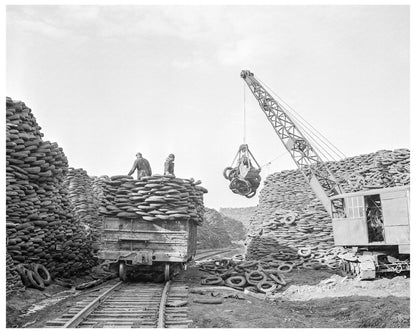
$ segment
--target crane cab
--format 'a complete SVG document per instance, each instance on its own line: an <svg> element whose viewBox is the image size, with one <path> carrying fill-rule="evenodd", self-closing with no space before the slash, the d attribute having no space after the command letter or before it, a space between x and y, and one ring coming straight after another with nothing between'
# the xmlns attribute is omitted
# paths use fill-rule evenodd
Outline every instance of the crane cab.
<svg viewBox="0 0 416 333"><path fill-rule="evenodd" d="M334 241L336 246L377 248L384 247L397 247L397 254L410 254L410 248L409 212L410 202L410 186L401 186L391 188L375 189L350 193L344 193L331 197L332 223L333 227Z"/></svg>

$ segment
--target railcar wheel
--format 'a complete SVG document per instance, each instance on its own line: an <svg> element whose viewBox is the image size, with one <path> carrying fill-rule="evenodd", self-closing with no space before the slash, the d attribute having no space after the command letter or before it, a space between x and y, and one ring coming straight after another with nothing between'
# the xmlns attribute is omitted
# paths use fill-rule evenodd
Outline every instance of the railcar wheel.
<svg viewBox="0 0 416 333"><path fill-rule="evenodd" d="M119 265L119 277L121 281L126 282L127 280L127 271L126 264L124 262L120 262Z"/></svg>
<svg viewBox="0 0 416 333"><path fill-rule="evenodd" d="M169 281L170 279L170 264L168 263L166 263L164 269L164 277L165 281Z"/></svg>

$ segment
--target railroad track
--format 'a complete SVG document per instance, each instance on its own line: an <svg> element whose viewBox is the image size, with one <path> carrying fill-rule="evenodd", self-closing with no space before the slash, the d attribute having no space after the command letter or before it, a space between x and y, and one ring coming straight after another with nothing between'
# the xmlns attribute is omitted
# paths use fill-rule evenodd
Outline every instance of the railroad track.
<svg viewBox="0 0 416 333"><path fill-rule="evenodd" d="M239 251L236 249L217 249L213 250L209 250L204 252L197 253L194 260L197 261L199 261L213 257L220 254L225 254Z"/></svg>
<svg viewBox="0 0 416 333"><path fill-rule="evenodd" d="M187 328L192 321L188 319L188 310L186 306L188 295L188 290L186 286L179 281L169 281L163 284L151 283L136 283L116 282L99 291L86 293L84 298L78 302L67 312L57 319L47 322L46 327L73 328L113 328L118 327L129 328Z"/></svg>

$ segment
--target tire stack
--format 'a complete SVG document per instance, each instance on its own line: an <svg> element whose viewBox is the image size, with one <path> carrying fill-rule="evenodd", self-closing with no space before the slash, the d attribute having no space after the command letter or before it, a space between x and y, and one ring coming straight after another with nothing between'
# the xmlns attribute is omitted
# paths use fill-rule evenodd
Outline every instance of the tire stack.
<svg viewBox="0 0 416 333"><path fill-rule="evenodd" d="M98 177L97 176L93 176L91 177L92 185L92 194L95 199L98 203L99 204L104 197L105 194L103 189L105 185L104 184L105 181L110 181L110 177L106 176L102 176Z"/></svg>
<svg viewBox="0 0 416 333"><path fill-rule="evenodd" d="M100 236L102 220L98 213L99 205L99 201L93 190L93 180L88 175L86 171L82 169L69 168L64 183L69 192L69 198L71 205L73 215L85 230L86 234L91 242L93 250L98 250L99 248Z"/></svg>
<svg viewBox="0 0 416 333"><path fill-rule="evenodd" d="M57 144L42 140L43 135L32 112L24 103L7 98L6 103L6 229L8 242L7 249L15 264L27 264L34 263L43 264L52 275L70 276L76 272L90 267L93 262L91 255L91 246L82 227L73 217L71 213L68 191L63 184L64 178L68 168L68 161L62 149Z"/></svg>
<svg viewBox="0 0 416 333"><path fill-rule="evenodd" d="M246 259L257 260L262 258L270 253L277 252L283 247L295 249L307 246L313 250L327 250L334 246L333 241L332 226L330 217L301 174L299 170L290 170L273 174L267 177L264 183L264 187L260 194L259 203L251 220L246 241ZM383 150L378 152L345 159L338 162L328 162L327 166L340 182L346 192L354 192L368 189L400 186L410 184L410 151L406 149L398 149L391 151Z"/></svg>
<svg viewBox="0 0 416 333"><path fill-rule="evenodd" d="M15 292L21 291L24 290L24 286L22 282L13 260L9 253L7 253L6 256L6 282L7 280L6 289L6 296L7 296Z"/></svg>
<svg viewBox="0 0 416 333"><path fill-rule="evenodd" d="M203 195L207 190L199 185L200 181L191 180L158 175L143 177L139 180L135 180L130 176L123 176L113 176L108 180L103 180L103 191L104 195L101 200L100 213L107 216L113 216L123 218L140 218L147 221L187 219L198 224L202 223L204 214Z"/></svg>

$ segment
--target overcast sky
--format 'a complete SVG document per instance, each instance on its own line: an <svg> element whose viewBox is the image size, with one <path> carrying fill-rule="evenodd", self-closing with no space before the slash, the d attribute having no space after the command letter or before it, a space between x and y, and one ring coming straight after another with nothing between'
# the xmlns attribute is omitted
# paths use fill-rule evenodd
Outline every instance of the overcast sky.
<svg viewBox="0 0 416 333"><path fill-rule="evenodd" d="M64 150L72 167L85 169L90 176L127 174L138 152L148 159L155 173L163 173L163 162L169 153L176 154L176 173L178 177L200 179L209 192L205 197L206 206L212 208L253 206L258 203L258 195L249 199L233 194L222 174L223 169L230 165L243 139L244 82L240 77L241 69L249 69L326 137L348 157L384 149L410 148L409 73L409 6L403 6L172 6L7 6L6 53L7 71L6 92L11 98L24 101L32 110L47 140L56 141ZM263 168L263 179L269 173L296 168L248 88L246 98L247 142L256 159L263 165L279 156L272 164Z"/></svg>

